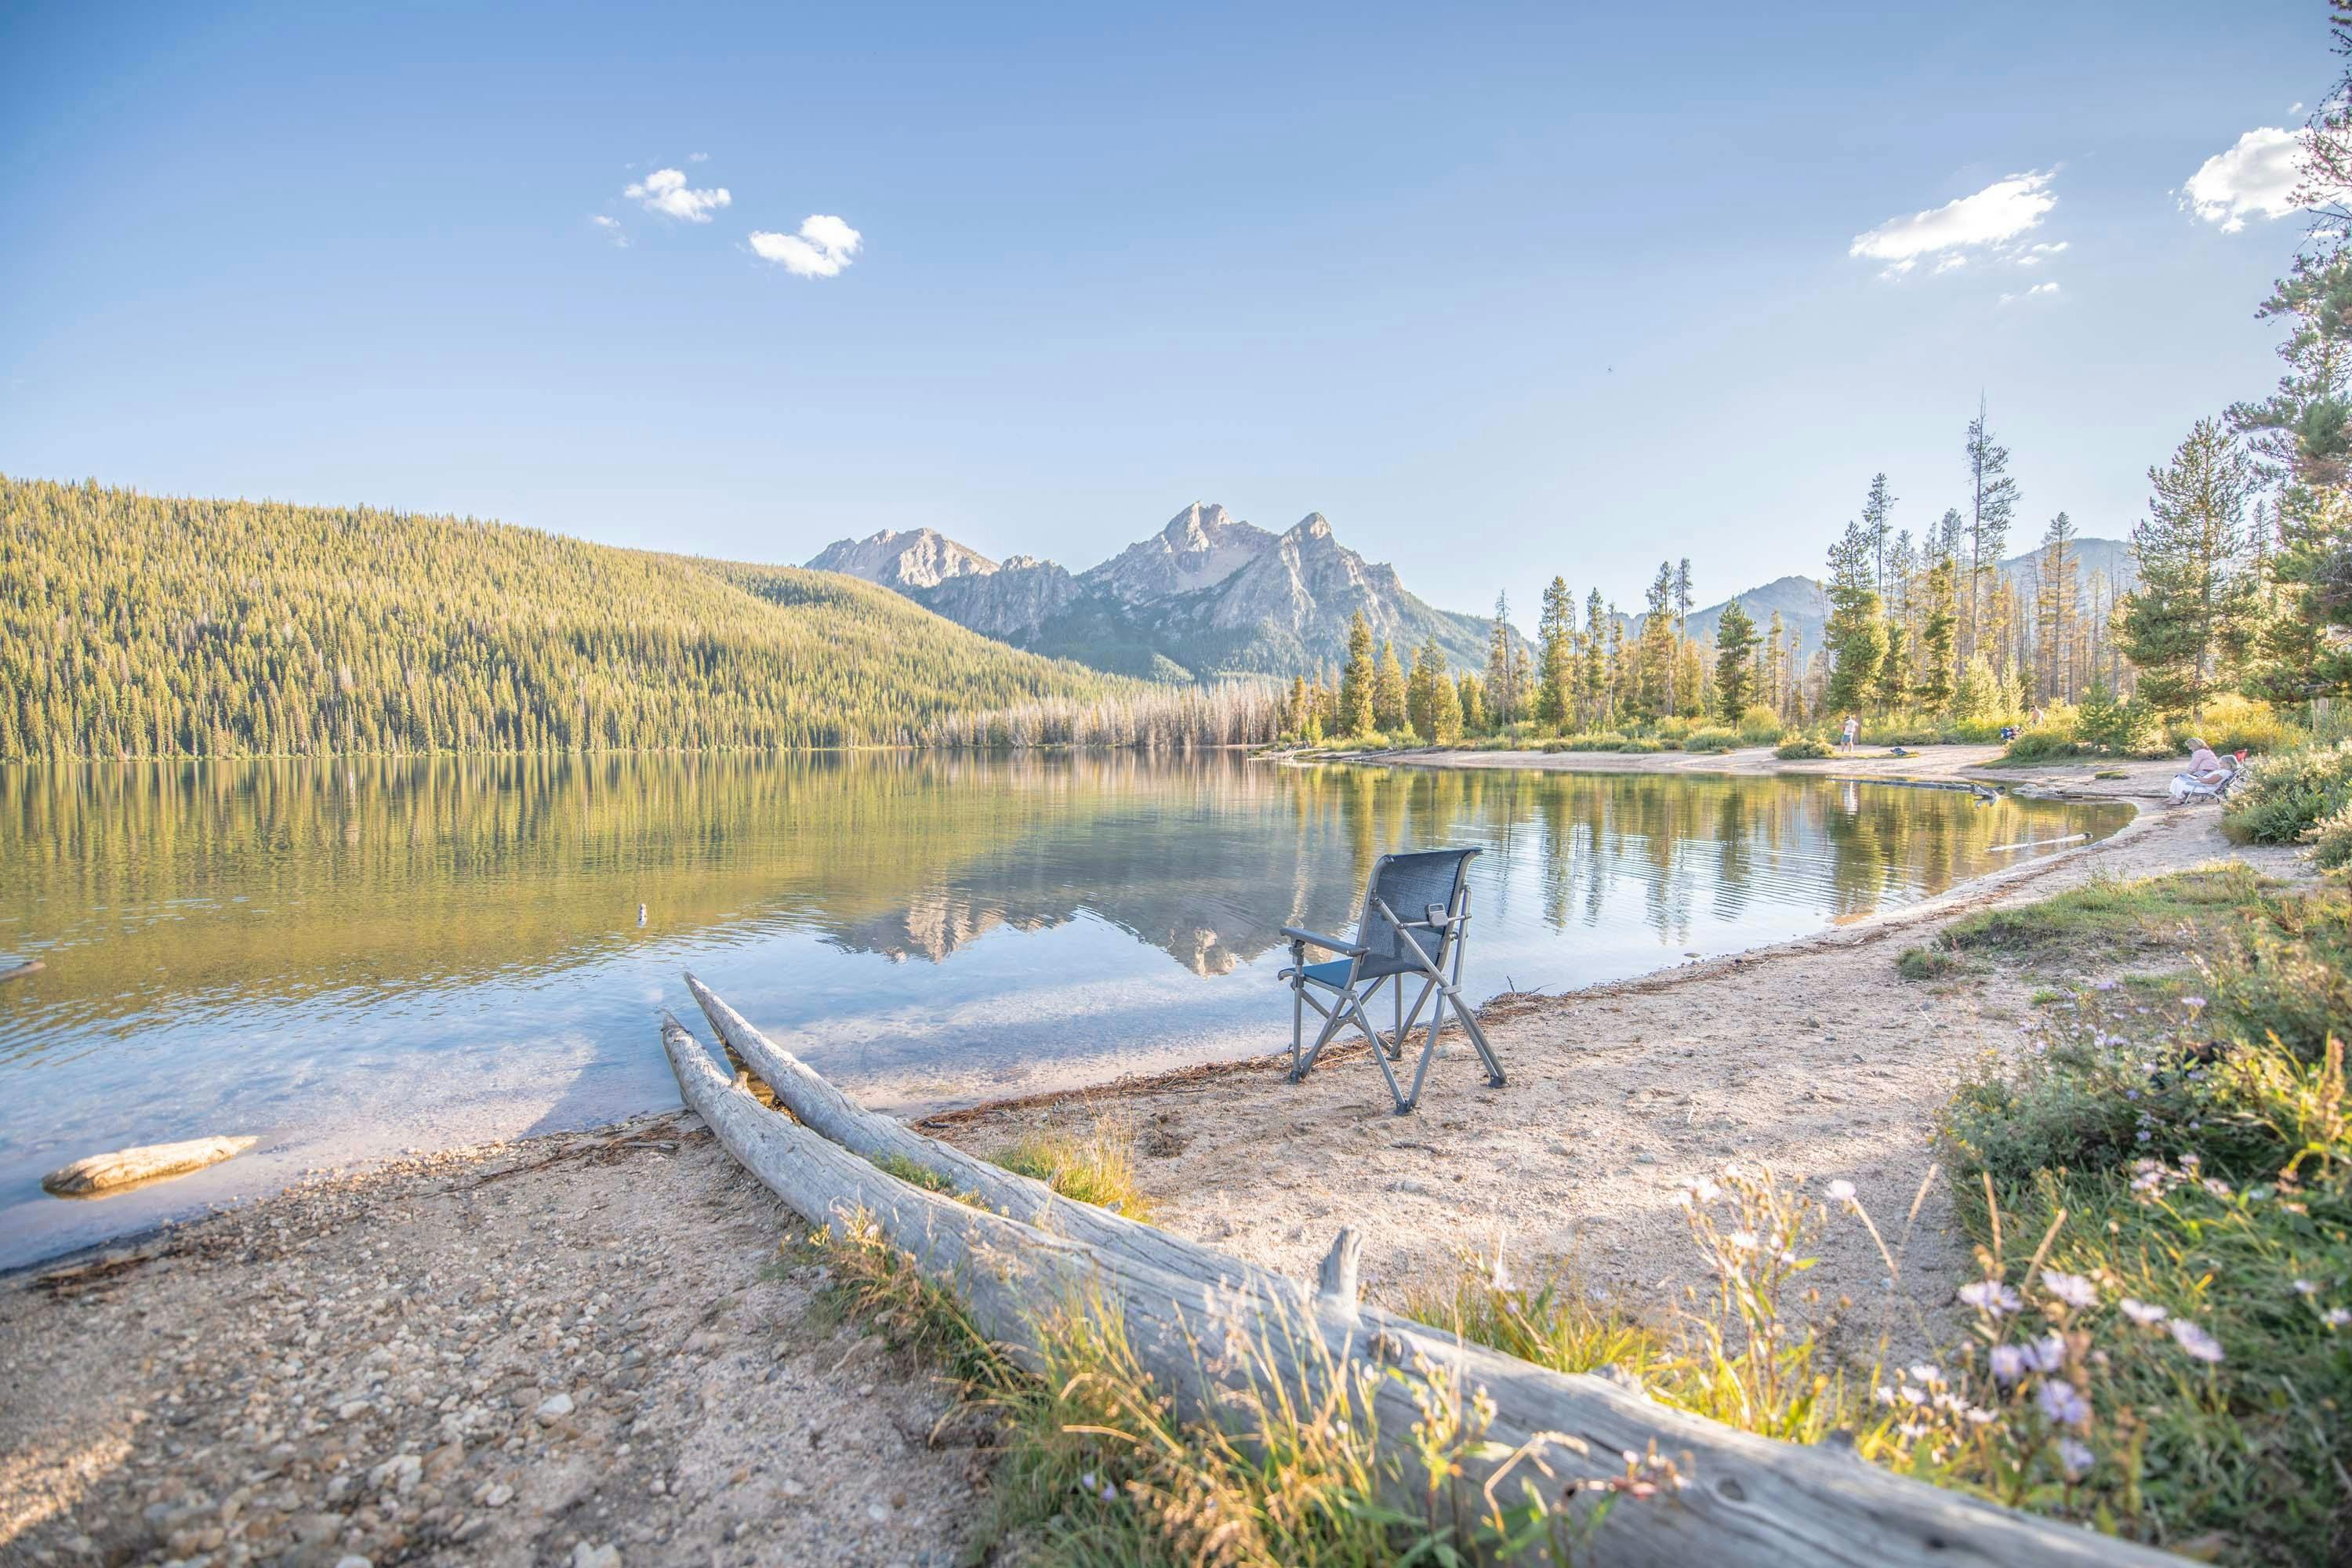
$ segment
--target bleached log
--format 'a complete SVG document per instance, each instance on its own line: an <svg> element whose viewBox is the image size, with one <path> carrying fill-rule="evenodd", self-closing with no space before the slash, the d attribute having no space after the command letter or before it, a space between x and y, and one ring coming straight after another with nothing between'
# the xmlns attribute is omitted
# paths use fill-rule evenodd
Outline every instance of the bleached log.
<svg viewBox="0 0 2352 1568"><path fill-rule="evenodd" d="M258 1143L255 1135L208 1138L126 1149L79 1160L43 1176L42 1188L54 1195L78 1197L99 1195L127 1187L185 1174L231 1158Z"/></svg>
<svg viewBox="0 0 2352 1568"><path fill-rule="evenodd" d="M1496 1409L1486 1447L1463 1460L1465 1513L1478 1511L1478 1489L1519 1449L1535 1451L1553 1471L1548 1496L1568 1480L1602 1481L1622 1474L1622 1454L1656 1451L1676 1462L1686 1483L1678 1494L1615 1509L1593 1545L1593 1562L1639 1568L1676 1568L1694 1562L1777 1568L1832 1564L1883 1568L1967 1563L1971 1568L2052 1568L2177 1563L2167 1555L2007 1510L1813 1449L1741 1433L1643 1399L1598 1378L1551 1373L1395 1319L1377 1330L1340 1301L1257 1270L1237 1284L1213 1284L1141 1263L1123 1247L1099 1247L900 1182L815 1131L760 1106L675 1019L666 1017L661 1037L686 1102L750 1172L793 1209L815 1222L864 1214L929 1278L952 1286L979 1330L1034 1363L1039 1318L1076 1303L1116 1318L1137 1360L1188 1418L1214 1417L1235 1389L1280 1382L1294 1401L1309 1405L1338 1379L1370 1401L1384 1445L1409 1455L1416 1385L1436 1368L1461 1391L1484 1388ZM1427 1494L1409 1458L1392 1482L1397 1503L1418 1510ZM1533 1474L1523 1462L1500 1489L1507 1502ZM1415 1376L1362 1375L1402 1365Z"/></svg>
<svg viewBox="0 0 2352 1568"><path fill-rule="evenodd" d="M1044 1182L1013 1173L861 1106L753 1026L689 972L685 980L717 1035L769 1088L793 1116L832 1142L875 1162L897 1156L941 1178L955 1193L969 1193L999 1214L1091 1245L1117 1248L1139 1262L1208 1282L1244 1283L1267 1272L1214 1250L1107 1210L1064 1197Z"/></svg>

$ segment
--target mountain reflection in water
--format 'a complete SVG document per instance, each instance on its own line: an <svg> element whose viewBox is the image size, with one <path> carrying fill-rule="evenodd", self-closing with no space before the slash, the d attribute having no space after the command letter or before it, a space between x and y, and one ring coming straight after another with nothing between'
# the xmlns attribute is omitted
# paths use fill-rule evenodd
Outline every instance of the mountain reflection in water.
<svg viewBox="0 0 2352 1568"><path fill-rule="evenodd" d="M46 970L0 991L0 1260L54 1247L70 1227L33 1193L40 1171L97 1150L212 1132L261 1132L263 1150L195 1178L75 1212L83 1226L122 1224L384 1149L517 1134L674 1102L651 1024L688 965L817 1065L881 1103L907 1109L1278 1047L1287 1040L1280 927L1349 930L1371 859L1400 845L1480 844L1467 993L1588 983L1800 934L1926 895L2020 858L1991 847L2113 829L2128 811L1798 778L1274 766L1234 755L866 753L813 756L454 759L0 770L0 959L39 956Z"/></svg>

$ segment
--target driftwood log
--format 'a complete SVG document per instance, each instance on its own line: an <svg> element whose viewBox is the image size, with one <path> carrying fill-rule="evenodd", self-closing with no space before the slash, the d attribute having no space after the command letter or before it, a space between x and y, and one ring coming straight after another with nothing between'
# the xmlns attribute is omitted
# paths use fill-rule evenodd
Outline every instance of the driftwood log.
<svg viewBox="0 0 2352 1568"><path fill-rule="evenodd" d="M45 964L41 960L28 960L0 969L0 983L26 977L43 971Z"/></svg>
<svg viewBox="0 0 2352 1568"><path fill-rule="evenodd" d="M1457 1391L1485 1389L1496 1410L1486 1449L1465 1462L1468 1512L1477 1511L1479 1489L1513 1452L1538 1453L1558 1479L1601 1482L1623 1475L1622 1455L1655 1450L1678 1465L1685 1486L1672 1497L1617 1508L1594 1543L1597 1562L1652 1568L1695 1563L1906 1568L1913 1564L2026 1565L2166 1564L2169 1555L1992 1506L1865 1466L1846 1452L1780 1443L1670 1409L1603 1377L1551 1373L1388 1314L1364 1310L1356 1299L1358 1238L1343 1230L1315 1289L1066 1199L921 1137L863 1110L750 1026L697 981L695 990L753 1069L785 1080L770 1084L791 1117L765 1108L673 1017L665 1017L661 1037L685 1100L740 1163L795 1211L818 1223L864 1214L929 1278L952 1286L981 1330L1021 1357L1034 1351L1040 1317L1074 1304L1116 1315L1137 1358L1188 1416L1213 1415L1233 1388L1278 1379L1307 1401L1339 1377L1370 1389L1382 1435L1401 1446L1419 1414L1410 1374L1437 1368ZM991 1212L895 1178L873 1162L895 1153L914 1161L992 1205L1002 1195L1013 1213ZM1418 1510L1427 1495L1420 1476L1399 1476L1397 1501ZM1523 1460L1498 1489L1507 1504L1536 1474ZM1365 1369L1402 1367L1410 1376L1356 1382Z"/></svg>
<svg viewBox="0 0 2352 1568"><path fill-rule="evenodd" d="M81 1197L94 1196L165 1178L185 1174L233 1157L258 1142L255 1135L207 1138L133 1148L87 1157L47 1174L42 1181L43 1189L57 1196Z"/></svg>

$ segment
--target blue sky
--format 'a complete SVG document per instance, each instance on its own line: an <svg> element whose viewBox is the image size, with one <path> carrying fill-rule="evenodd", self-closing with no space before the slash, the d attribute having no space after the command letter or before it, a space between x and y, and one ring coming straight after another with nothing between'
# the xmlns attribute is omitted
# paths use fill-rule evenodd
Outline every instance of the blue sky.
<svg viewBox="0 0 2352 1568"><path fill-rule="evenodd" d="M2021 546L2061 507L2088 533L2121 534L2189 423L2273 381L2272 331L2252 317L2302 226L2273 213L2276 146L2247 133L2294 125L2334 79L2320 4L1895 6L1598 8L960 6L382 8L39 5L0 15L0 146L14 194L0 245L0 471L194 492L454 510L625 543L797 562L836 537L929 523L982 550L1092 564L1198 497L1277 530L1311 510L1440 605L1482 610L1507 586L1525 620L1552 572L1632 603L1662 554L1691 555L1704 601L1791 570L1809 572L1883 468L1916 529L1960 498L1960 436L1982 389L2022 486Z"/></svg>

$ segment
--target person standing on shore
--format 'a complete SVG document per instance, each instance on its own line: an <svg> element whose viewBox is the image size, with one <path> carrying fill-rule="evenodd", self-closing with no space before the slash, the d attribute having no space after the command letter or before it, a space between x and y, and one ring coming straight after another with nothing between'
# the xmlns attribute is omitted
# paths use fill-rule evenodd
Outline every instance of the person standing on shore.
<svg viewBox="0 0 2352 1568"><path fill-rule="evenodd" d="M1845 719L1843 729L1842 750L1851 754L1855 749L1858 742L1859 723L1858 716L1850 713Z"/></svg>

